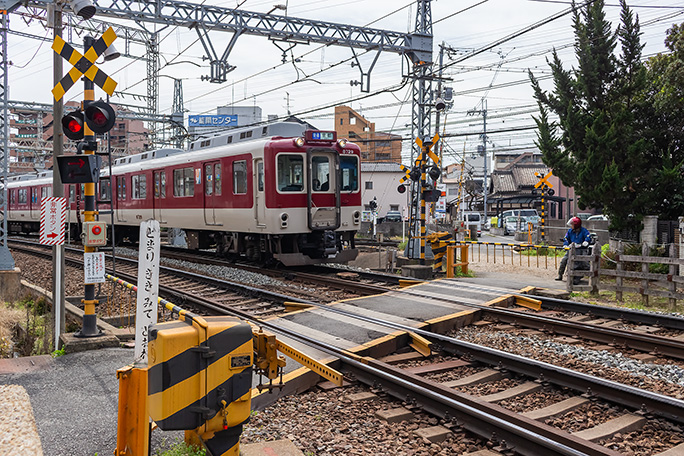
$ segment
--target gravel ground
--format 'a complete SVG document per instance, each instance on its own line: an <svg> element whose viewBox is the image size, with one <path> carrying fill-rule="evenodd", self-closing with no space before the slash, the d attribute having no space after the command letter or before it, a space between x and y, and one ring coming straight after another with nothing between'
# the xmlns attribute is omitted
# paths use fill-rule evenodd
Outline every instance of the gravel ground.
<svg viewBox="0 0 684 456"><path fill-rule="evenodd" d="M535 336L514 335L506 332L470 327L465 327L451 335L465 341L544 361L551 364L576 370L600 377L667 395L680 399L684 398L684 369L675 365L646 363L626 357L622 354L561 343Z"/></svg>
<svg viewBox="0 0 684 456"><path fill-rule="evenodd" d="M243 432L241 443L258 442L283 438L292 440L305 455L328 456L386 455L401 456L454 456L485 449L480 440L461 431L455 431L445 442L433 443L417 437L412 433L417 429L441 424L439 420L420 411L415 411L413 420L407 422L390 424L376 417L375 413L380 410L401 407L401 403L392 399L378 399L369 401L353 402L348 399L349 395L368 390L357 386L327 391L312 391L279 400L276 405L254 415Z"/></svg>

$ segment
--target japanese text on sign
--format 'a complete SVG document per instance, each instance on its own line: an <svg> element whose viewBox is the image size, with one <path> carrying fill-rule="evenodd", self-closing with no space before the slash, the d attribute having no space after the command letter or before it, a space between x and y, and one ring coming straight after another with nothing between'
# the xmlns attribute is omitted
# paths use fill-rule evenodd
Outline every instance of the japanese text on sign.
<svg viewBox="0 0 684 456"><path fill-rule="evenodd" d="M86 284L105 283L105 256L104 252L84 252L84 283Z"/></svg>
<svg viewBox="0 0 684 456"><path fill-rule="evenodd" d="M190 126L238 126L238 115L190 115L188 120Z"/></svg>
<svg viewBox="0 0 684 456"><path fill-rule="evenodd" d="M139 264L137 288L136 332L135 343L135 362L147 363L147 349L149 338L149 330L150 326L157 323L158 301L158 289L160 245L160 226L157 220L148 220L140 224Z"/></svg>
<svg viewBox="0 0 684 456"><path fill-rule="evenodd" d="M65 232L66 210L66 198L60 197L50 197L41 199L41 221L39 243L45 245L60 245L64 244Z"/></svg>

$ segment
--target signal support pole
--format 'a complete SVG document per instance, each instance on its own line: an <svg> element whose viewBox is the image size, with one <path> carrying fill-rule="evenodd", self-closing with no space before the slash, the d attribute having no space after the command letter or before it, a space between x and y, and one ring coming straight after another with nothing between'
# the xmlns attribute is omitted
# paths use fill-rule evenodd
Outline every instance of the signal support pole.
<svg viewBox="0 0 684 456"><path fill-rule="evenodd" d="M83 324L81 330L74 335L77 337L97 337L103 334L97 327L96 321L95 306L99 303L95 296L95 284L85 284L83 304L84 304L84 311ZM85 208L83 213L85 222L95 221L96 210L95 197L95 182L84 183ZM90 102L94 101L94 82L88 78L84 78L84 92L83 111L87 109ZM83 140L86 145L83 152L87 155L94 155L95 151L87 148L89 144L95 143L95 134L84 121L84 136ZM84 49L90 49L95 40L89 36L84 37ZM97 247L84 246L84 253L97 252Z"/></svg>
<svg viewBox="0 0 684 456"><path fill-rule="evenodd" d="M65 328L64 273L64 245L54 245L53 250L53 309L55 325L55 350L59 349L60 336ZM61 122L57 121L63 117L63 102L61 98L53 103L53 197L64 197L64 188L57 163L56 157L62 154L63 144L64 139ZM62 36L63 31L61 7L57 4L53 4L53 15L54 37ZM63 66L62 57L55 53L53 57L53 81L55 85L63 78Z"/></svg>

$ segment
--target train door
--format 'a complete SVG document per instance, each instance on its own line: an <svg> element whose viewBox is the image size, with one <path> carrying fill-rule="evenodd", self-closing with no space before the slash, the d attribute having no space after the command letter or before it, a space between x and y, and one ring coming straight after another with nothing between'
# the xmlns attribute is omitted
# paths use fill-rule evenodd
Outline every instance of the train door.
<svg viewBox="0 0 684 456"><path fill-rule="evenodd" d="M213 161L203 163L204 175L204 217L206 225L217 225L215 210L219 205L219 198L222 192L221 185L222 181L221 166L218 161Z"/></svg>
<svg viewBox="0 0 684 456"><path fill-rule="evenodd" d="M166 176L165 171L154 171L154 183L153 206L153 218L161 223L166 223L163 212L163 203L166 197Z"/></svg>
<svg viewBox="0 0 684 456"><path fill-rule="evenodd" d="M30 218L33 220L40 220L40 191L38 187L30 187L29 203L30 211Z"/></svg>
<svg viewBox="0 0 684 456"><path fill-rule="evenodd" d="M340 227L340 192L337 180L339 173L339 156L335 151L326 149L314 149L309 151L307 155L308 167L308 225L310 230L334 230Z"/></svg>
<svg viewBox="0 0 684 456"><path fill-rule="evenodd" d="M262 158L254 159L254 179L253 179L255 187L254 191L255 195L255 216L257 225L262 227L266 226L266 206L265 201L264 178L264 163Z"/></svg>

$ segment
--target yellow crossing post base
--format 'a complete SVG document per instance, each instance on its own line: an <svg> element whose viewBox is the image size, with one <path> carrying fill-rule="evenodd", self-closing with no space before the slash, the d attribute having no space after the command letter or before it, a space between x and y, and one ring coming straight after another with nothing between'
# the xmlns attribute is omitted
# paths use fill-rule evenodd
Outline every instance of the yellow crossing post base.
<svg viewBox="0 0 684 456"><path fill-rule="evenodd" d="M115 456L149 456L149 414L147 408L147 367L136 367L132 364L117 370L117 376L119 383L117 446L114 452Z"/></svg>
<svg viewBox="0 0 684 456"><path fill-rule="evenodd" d="M455 268L459 266L461 267L461 273L465 275L468 273L468 266L469 262L468 257L468 244L458 244L454 245L448 245L446 254L447 258L447 278L455 278ZM457 264L455 261L455 253L456 249L460 249L460 260Z"/></svg>

